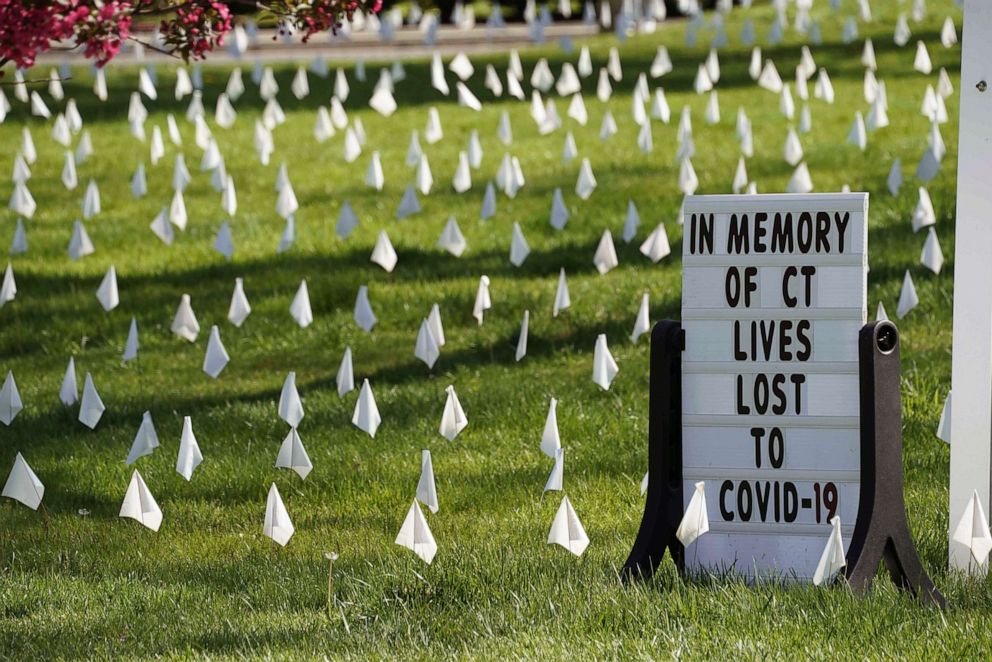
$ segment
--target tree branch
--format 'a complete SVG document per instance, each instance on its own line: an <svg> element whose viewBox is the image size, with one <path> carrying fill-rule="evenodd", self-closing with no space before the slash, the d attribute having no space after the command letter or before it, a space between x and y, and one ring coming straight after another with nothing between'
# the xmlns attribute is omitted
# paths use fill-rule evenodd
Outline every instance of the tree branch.
<svg viewBox="0 0 992 662"><path fill-rule="evenodd" d="M183 59L172 51L161 48L142 39L141 39L129 34L128 39L137 43L153 51L178 59Z"/></svg>

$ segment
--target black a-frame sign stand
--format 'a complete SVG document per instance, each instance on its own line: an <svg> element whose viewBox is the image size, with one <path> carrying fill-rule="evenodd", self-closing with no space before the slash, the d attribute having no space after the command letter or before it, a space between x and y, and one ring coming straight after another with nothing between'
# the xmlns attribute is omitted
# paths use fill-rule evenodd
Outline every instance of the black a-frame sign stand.
<svg viewBox="0 0 992 662"><path fill-rule="evenodd" d="M899 333L890 321L867 323L859 333L861 448L861 474L859 508L854 531L847 553L846 578L856 595L867 592L883 559L894 582L928 603L944 608L945 600L923 568L909 529L903 494ZM636 540L624 567L625 577L648 577L661 564L667 548L680 573L684 573L684 548L675 535L683 514L681 395L681 355L684 348L684 333L679 322L661 321L654 327L651 340L649 440L649 482L644 514Z"/></svg>

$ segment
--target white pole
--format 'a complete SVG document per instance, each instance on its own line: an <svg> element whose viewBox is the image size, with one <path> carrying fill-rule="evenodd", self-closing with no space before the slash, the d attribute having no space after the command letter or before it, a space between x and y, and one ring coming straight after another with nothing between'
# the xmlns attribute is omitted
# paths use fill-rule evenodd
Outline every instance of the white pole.
<svg viewBox="0 0 992 662"><path fill-rule="evenodd" d="M966 0L963 20L957 196L957 213L955 245L953 328L950 487L950 531L954 530L969 500L976 490L988 514L992 481L992 3L988 0ZM949 539L949 567L984 575L986 568L976 568L965 547Z"/></svg>

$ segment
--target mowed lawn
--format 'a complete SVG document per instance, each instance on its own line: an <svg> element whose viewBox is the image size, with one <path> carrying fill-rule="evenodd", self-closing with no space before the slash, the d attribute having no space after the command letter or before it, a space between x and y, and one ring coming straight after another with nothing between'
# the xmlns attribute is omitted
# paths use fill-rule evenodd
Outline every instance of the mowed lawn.
<svg viewBox="0 0 992 662"><path fill-rule="evenodd" d="M918 264L925 233L913 234L910 220L917 198L914 173L930 126L919 110L925 88L944 66L957 87L961 49L941 47L938 30L946 14L962 20L952 0L928 1L929 13L904 49L892 44L898 3L880 2L855 43L841 43L842 21L858 7L846 0L839 16L815 3L824 41L811 52L832 78L837 102L810 101L814 130L801 138L816 191L870 191L869 317L881 300L893 318L905 270L912 273L922 304L898 323L903 335L904 464L909 518L924 563L949 600L947 613L921 607L881 577L869 598L857 598L846 588L751 586L732 581L682 581L669 561L655 580L625 586L618 577L644 510L638 487L647 465L648 341L629 341L641 294L650 293L652 321L680 315L680 236L676 129L683 106L691 108L700 193L728 193L739 155L733 120L742 105L753 122L755 154L746 165L760 192L782 192L793 170L781 157L788 127L776 95L759 89L747 74L749 51L738 39L744 16L752 16L766 54L791 83L803 41L791 29L778 47L764 46L773 13L766 5L727 18L730 46L720 52L720 124L702 121L707 98L692 92L693 79L708 50L709 30L690 48L681 22L619 45L625 75L607 104L595 100L595 75L582 81L590 122L583 128L565 116L568 100L554 97L564 128L541 137L525 102L493 97L483 86L484 63L492 62L504 77L509 54L472 58L476 71L469 84L485 105L478 114L431 90L428 61L407 62L394 117L382 118L367 106L381 64L370 51L366 83L345 64L352 92L344 107L364 124L368 142L355 164L343 160L343 131L321 145L312 138L317 106L329 103L333 80L310 76L311 95L299 102L288 92L296 66L275 66L287 122L274 131L275 154L264 168L252 148L253 126L263 106L244 62L246 86L233 129L216 127L212 110L230 69L204 66L204 105L240 200L231 226L236 250L230 263L211 248L224 214L184 114L187 103L173 101L174 70L158 65L159 100L144 100L152 125L165 131L168 154L155 167L127 127L128 96L137 86L137 67L126 57L108 69L109 101L94 98L90 70L79 66L66 86L92 136L95 154L79 168L80 187L68 192L59 181L64 150L19 101L0 129L1 197L10 197L9 170L27 124L40 154L28 184L39 210L26 224L29 253L12 257L18 299L0 309L0 372L13 371L26 406L11 426L0 429L0 475L21 451L47 488L38 513L6 499L0 503L0 656L23 660L38 657L256 656L557 658L574 657L978 657L992 645L990 585L946 574L948 447L933 434L949 386L958 102L948 98L949 122L940 127L949 152L930 186L946 263L937 277ZM581 559L544 542L562 496L540 493L553 463L538 448L550 397L556 397L565 462L565 488L592 541ZM145 410L152 413L163 447L136 464L165 514L158 534L117 516L132 470L124 461ZM393 542L415 493L423 448L432 449L441 511L426 516L440 548L431 567ZM653 121L654 152L638 151L630 92L660 43L667 44L676 68L661 80L673 112L671 125ZM147 227L170 198L174 148L165 130L169 112L177 116L193 181L185 193L190 226L167 248ZM867 115L860 56L864 36L873 36L892 126L871 134L864 154L845 142L856 109ZM306 481L272 465L288 427L276 414L280 387L294 370L307 415L298 429L315 467ZM356 381L369 378L384 422L374 440L350 424L358 391L339 398L333 380L346 345L353 350ZM75 356L79 379L90 372L108 409L95 432L84 428L57 398L68 357ZM436 181L419 214L398 222L394 212L414 172L403 163L412 131L418 129ZM479 221L482 196L506 152L519 158L527 183L514 200L499 193L495 219ZM97 252L75 263L66 249L88 180L99 183L104 211L85 223ZM433 303L439 303L448 341L433 372L412 356L418 327ZM300 204L292 250L275 253L284 224L275 211L275 178L284 161ZM267 490L274 481L282 494L297 533L284 549L262 535ZM205 459L188 483L174 470L183 416L190 416ZM455 194L450 178L474 128L486 154L467 194ZM561 163L566 129L591 163L599 186L585 203L574 192L580 160ZM605 332L621 372L607 393L591 381L593 346ZM454 384L470 424L453 443L437 432L448 384ZM202 330L195 344L178 339L168 330L182 293L189 293ZM209 327L217 324L232 361L216 381L201 371ZM637 248L658 222L666 226L674 254L654 266ZM579 56L552 45L520 50L527 79L538 57L547 57L555 74ZM242 277L254 312L239 330L225 320L236 277ZM434 246L449 215L456 217L469 244L461 259ZM613 232L621 266L602 277L592 262L603 229ZM308 281L315 323L301 330L287 310L301 279ZM376 236L385 228L400 257L391 275L368 261ZM105 314L94 293L109 265L117 267L121 305ZM352 320L355 295L366 283L379 324L367 335ZM519 269L508 261L512 222L521 224L532 253ZM553 188L561 187L572 216L561 233L548 224ZM492 307L479 327L471 313L482 274L491 278ZM566 270L573 306L555 319L550 313L560 268ZM336 218L348 200L361 223L346 242L335 236ZM363 184L372 150L380 152L386 185L380 193ZM140 357L124 366L120 359L132 315L140 329ZM633 243L620 240L628 199L636 203L643 222ZM428 146L422 134L430 105L439 108L445 138ZM926 77L912 69L917 37L929 46L935 73ZM514 353L523 310L531 310L528 355L517 364ZM149 195L134 200L128 181L140 161L148 168ZM898 156L907 181L897 198L885 191L886 175ZM505 148L495 133L502 110L512 118L513 144ZM597 72L615 37L588 40ZM330 610L324 551L338 552ZM620 131L603 143L598 127L608 108ZM17 218L0 210L0 242L9 242Z"/></svg>

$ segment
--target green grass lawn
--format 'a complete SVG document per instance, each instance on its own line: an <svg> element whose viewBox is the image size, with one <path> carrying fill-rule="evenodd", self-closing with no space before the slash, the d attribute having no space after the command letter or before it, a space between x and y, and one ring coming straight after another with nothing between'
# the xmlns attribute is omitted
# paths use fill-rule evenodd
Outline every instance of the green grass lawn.
<svg viewBox="0 0 992 662"><path fill-rule="evenodd" d="M268 167L258 165L251 132L262 106L245 64L246 92L232 130L213 127L239 195L231 263L211 249L223 213L179 103L172 99L174 72L159 65L160 99L149 103L148 130L177 114L193 179L186 193L190 227L166 248L147 227L170 198L174 146L156 168L126 126L128 96L137 84L137 68L126 62L109 68L110 101L96 101L87 69L67 84L92 135L96 154L79 168L80 188L69 193L59 181L63 150L21 103L0 127L0 156L5 182L26 122L40 152L29 186L40 207L26 226L30 252L12 258L18 297L0 311L0 371L13 370L26 406L11 427L0 430L0 474L21 451L48 489L39 513L5 499L0 505L0 656L19 659L42 657L258 656L559 658L572 657L978 657L992 645L990 584L946 574L948 447L933 434L949 384L958 102L948 99L949 122L941 128L949 152L930 187L946 263L938 278L918 264L924 236L910 231L917 184L911 176L925 145L929 122L918 111L925 87L944 66L957 86L960 50L940 47L939 26L947 12L962 22L952 0L930 1L926 22L911 25L915 39L902 50L891 42L897 3L875 2L875 21L860 30L874 39L892 125L870 136L865 154L845 142L856 109L863 111L861 45L841 43L842 18L816 2L825 42L812 55L832 76L838 102L811 101L814 131L801 139L817 191L869 190L870 313L881 300L893 315L905 269L913 274L922 304L902 321L906 499L918 551L951 607L944 613L921 607L883 580L862 600L841 585L826 589L680 580L670 562L649 582L623 585L618 578L644 509L638 486L647 464L648 343L628 340L642 292L650 292L652 320L679 317L681 236L675 135L681 107L692 108L699 193L729 193L739 152L733 129L736 109L744 105L753 123L755 151L747 170L761 192L783 191L792 170L781 157L787 129L776 95L758 89L747 75L748 52L738 39L744 12L728 18L731 47L721 52L721 124L708 127L691 83L708 47L685 47L683 23L621 45L625 76L607 105L595 100L595 77L583 80L590 122L583 128L566 118L567 100L555 101L600 184L587 203L573 194L580 160L561 164L565 129L540 137L525 103L493 98L481 83L486 61L505 73L507 54L477 58L470 86L485 104L480 114L465 110L430 89L428 61L409 62L396 91L398 113L386 120L367 108L378 67L369 53L369 82L351 81L348 113L364 122L369 144L354 165L342 160L343 131L322 145L312 139L316 107L329 101L333 79L310 78L311 95L299 102L288 93L294 66L275 67L288 122L275 131L276 150ZM551 396L558 398L567 492L592 541L582 559L544 541L561 497L540 495L552 463L537 448ZM157 535L117 515L131 472L124 462L144 410L151 410L163 447L137 464L166 517ZM392 543L416 490L422 448L432 449L441 510L428 518L440 549L431 567ZM661 80L673 110L673 124L654 123L654 153L637 151L630 92L661 42L668 44L676 70ZM414 172L403 164L411 130L423 130L430 105L439 107L446 137L426 151L436 183L420 214L398 222L393 213ZM306 481L272 466L287 427L276 415L280 387L294 369L307 413L299 431L316 469ZM339 399L333 380L346 345L353 349L356 380L369 377L384 421L374 441L350 424L357 391ZM86 430L56 397L70 355L82 376L91 371L108 409L96 431ZM500 194L495 219L478 220L485 182L494 176L505 151L519 157L527 183L515 200ZM86 223L97 253L70 263L66 249L88 179L99 182L104 211ZM275 212L275 175L284 160L301 205L293 249L275 254L283 223ZM432 373L412 355L419 322L439 302L448 341ZM297 529L285 549L261 535L267 491L276 482ZM486 157L470 191L457 196L449 184L472 129L478 129ZM174 470L183 416L190 416L205 459L188 484ZM455 385L470 426L451 444L436 433L448 384ZM605 393L590 380L594 341L606 332L621 373ZM209 327L217 323L232 360L217 381L200 371ZM181 294L189 292L203 331L194 345L168 331ZM636 248L659 221L667 227L674 255L653 266ZM621 267L601 277L591 262L598 238L606 227L614 233ZM240 330L225 321L235 277L242 277L254 311ZM434 247L449 214L456 217L469 243L460 260ZM307 278L316 321L301 331L287 311L302 278ZM352 322L353 298L365 283L380 323L367 335ZM784 44L764 49L791 82L802 41L790 31ZM121 306L106 314L93 295L111 263L119 275ZM387 229L400 257L390 275L367 259L381 229ZM564 233L548 225L552 190L560 185L573 215ZM520 269L508 261L512 222L519 220L533 251ZM478 279L490 275L493 306L480 328L471 315ZM229 71L206 66L204 96L209 118ZM573 306L556 319L550 315L559 271L566 268ZM132 314L139 321L141 347L138 360L122 366L120 358ZM346 242L333 229L344 201L350 201L362 224ZM556 75L567 56L552 46L522 51L527 78L538 57L547 56ZM628 199L641 210L642 228L629 246L619 239ZM362 183L372 149L381 153L386 183L381 193ZM912 70L916 38L926 39L936 68L928 78ZM529 354L519 365L513 355L523 310L531 310ZM149 196L133 200L128 179L141 160L148 168ZM907 182L897 199L884 190L895 157L901 157ZM515 142L505 150L495 132L503 110L511 116ZM326 551L337 551L334 599L328 617ZM615 115L620 132L604 144L597 135L606 107ZM598 70L615 40L605 36L587 41ZM16 217L4 208L0 241L9 242ZM771 12L764 6L751 10L763 38Z"/></svg>

